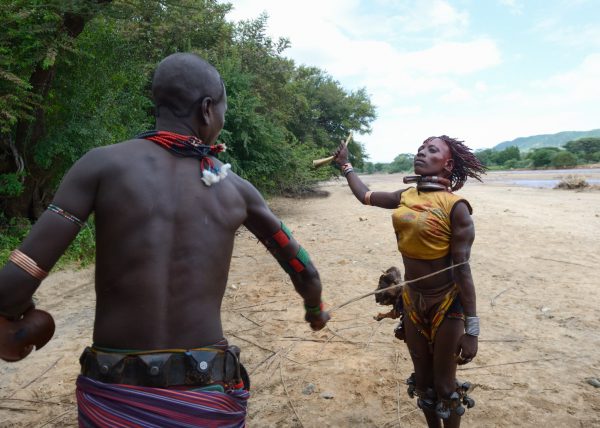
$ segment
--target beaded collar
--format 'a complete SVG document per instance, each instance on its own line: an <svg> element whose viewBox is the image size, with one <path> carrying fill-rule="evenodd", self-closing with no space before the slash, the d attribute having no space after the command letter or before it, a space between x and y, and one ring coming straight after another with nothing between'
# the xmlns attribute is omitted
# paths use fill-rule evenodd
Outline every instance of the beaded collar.
<svg viewBox="0 0 600 428"><path fill-rule="evenodd" d="M148 131L137 136L136 138L149 140L163 147L178 156L185 157L192 157L200 160L201 179L207 187L215 183L219 182L227 176L227 171L231 168L231 164L224 164L219 167L215 165L213 161L209 156L214 156L226 150L225 144L209 145L204 144L202 140L194 136L189 136L166 131Z"/></svg>

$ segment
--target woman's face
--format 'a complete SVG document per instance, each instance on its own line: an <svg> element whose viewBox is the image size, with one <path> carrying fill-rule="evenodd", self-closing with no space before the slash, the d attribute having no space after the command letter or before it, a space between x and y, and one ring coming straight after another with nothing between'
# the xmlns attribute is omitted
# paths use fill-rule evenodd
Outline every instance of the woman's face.
<svg viewBox="0 0 600 428"><path fill-rule="evenodd" d="M419 147L417 154L414 159L414 169L416 174L424 176L436 176L449 177L453 167L453 159L448 145L442 140L438 138L424 143Z"/></svg>

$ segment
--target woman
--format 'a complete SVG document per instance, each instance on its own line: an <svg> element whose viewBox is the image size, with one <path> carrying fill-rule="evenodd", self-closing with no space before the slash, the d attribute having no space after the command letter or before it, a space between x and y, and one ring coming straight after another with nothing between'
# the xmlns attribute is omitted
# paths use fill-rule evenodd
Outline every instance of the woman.
<svg viewBox="0 0 600 428"><path fill-rule="evenodd" d="M462 142L445 136L427 138L419 148L414 160L414 171L419 176L405 177L404 182L416 182L418 186L392 192L371 192L353 170L348 160L348 149L342 144L335 153L335 161L341 168L355 197L364 204L395 210L392 219L405 270L405 280L415 279L457 265L453 268L404 286L402 296L404 318L401 326L414 366L414 373L409 379L409 396L418 395L418 406L423 410L429 427L451 427L458 427L464 408L461 403L473 406L473 401L465 396L467 387L458 386L455 378L457 364L466 364L476 356L478 344L479 319L476 315L475 289L468 262L474 237L470 203L451 192L460 189L469 177L479 180L485 168L467 146Z"/></svg>

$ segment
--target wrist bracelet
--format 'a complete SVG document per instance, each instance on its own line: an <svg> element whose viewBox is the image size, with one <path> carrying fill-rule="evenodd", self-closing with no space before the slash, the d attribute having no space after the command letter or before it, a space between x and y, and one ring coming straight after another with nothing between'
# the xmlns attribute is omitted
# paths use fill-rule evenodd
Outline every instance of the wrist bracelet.
<svg viewBox="0 0 600 428"><path fill-rule="evenodd" d="M479 317L476 316L472 317L466 316L465 319L465 334L472 336L478 337L480 333L480 322Z"/></svg>
<svg viewBox="0 0 600 428"><path fill-rule="evenodd" d="M341 169L344 176L347 176L347 174L353 171L353 167L352 166L349 162L342 165Z"/></svg>
<svg viewBox="0 0 600 428"><path fill-rule="evenodd" d="M308 313L318 315L323 311L323 304L322 302L317 306L310 306L306 304L304 304L304 306L306 313Z"/></svg>

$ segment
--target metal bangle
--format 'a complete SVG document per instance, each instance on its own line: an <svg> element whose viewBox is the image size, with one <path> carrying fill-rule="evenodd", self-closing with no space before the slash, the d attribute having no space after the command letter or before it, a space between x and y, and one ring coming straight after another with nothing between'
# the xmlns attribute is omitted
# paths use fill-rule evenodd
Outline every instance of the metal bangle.
<svg viewBox="0 0 600 428"><path fill-rule="evenodd" d="M10 254L9 259L11 262L29 274L33 277L41 281L47 277L48 273L39 267L37 263L31 258L19 250L17 249Z"/></svg>
<svg viewBox="0 0 600 428"><path fill-rule="evenodd" d="M465 334L476 337L479 336L480 332L480 321L479 317L476 316L472 317L467 316L466 318L465 316Z"/></svg>

